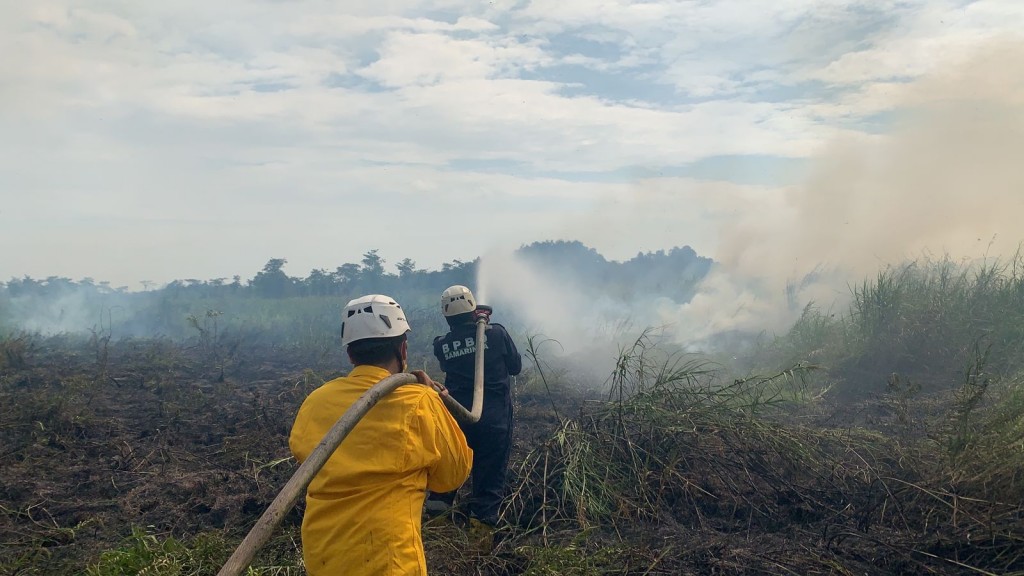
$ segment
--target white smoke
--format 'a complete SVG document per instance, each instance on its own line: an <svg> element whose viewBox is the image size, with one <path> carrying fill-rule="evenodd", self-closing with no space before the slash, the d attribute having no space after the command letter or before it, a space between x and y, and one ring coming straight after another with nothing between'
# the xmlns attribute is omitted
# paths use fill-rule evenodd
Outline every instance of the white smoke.
<svg viewBox="0 0 1024 576"><path fill-rule="evenodd" d="M526 329L559 340L568 352L616 347L647 326L663 326L677 343L698 350L721 334L787 330L810 301L825 309L844 309L852 286L889 265L937 254L959 259L1012 254L1024 236L1024 164L1018 157L1024 146L1024 65L1024 45L1000 45L987 48L968 61L913 83L892 86L892 101L879 108L896 110L898 121L888 135L849 137L826 146L805 184L743 198L719 232L714 267L690 302L680 303L650 293L626 302L588 296L559 275L557 279L513 256L511 250L495 250L481 258L479 299L513 307L519 316L530 319ZM647 207L652 214L665 212L654 205Z"/></svg>
<svg viewBox="0 0 1024 576"><path fill-rule="evenodd" d="M511 311L517 324L508 326L522 346L532 337L541 362L551 362L575 384L594 389L601 388L613 372L620 351L630 346L642 332L657 322L657 305L641 306L635 301L597 294L592 290L585 290L574 281L572 271L553 270L526 259L507 248L491 250L481 257L478 272L478 301L495 307L495 317L500 319L503 311ZM648 331L650 338L655 339L663 335L661 330Z"/></svg>
<svg viewBox="0 0 1024 576"><path fill-rule="evenodd" d="M1003 45L988 49L962 65L905 86L893 103L902 119L889 135L836 141L821 155L809 181L742 213L722 230L715 271L705 279L693 301L661 310L664 320L677 325L679 341L698 341L726 331L786 330L809 301L827 308L843 308L850 294L849 286L892 264L935 254L961 259L1012 254L1024 237L1024 167L1018 156L1024 148L1024 74L1024 47Z"/></svg>
<svg viewBox="0 0 1024 576"><path fill-rule="evenodd" d="M636 311L633 307L615 303L609 298L596 298L584 294L583 290L562 274L555 276L541 267L526 261L509 249L493 249L481 257L478 274L478 302L495 306L497 315L503 308L514 310L517 318L526 324L519 329L525 333L538 335L558 341L566 353L578 352L598 341L605 342L612 341L628 325Z"/></svg>
<svg viewBox="0 0 1024 576"><path fill-rule="evenodd" d="M126 315L124 307L110 302L100 296L86 294L82 291L70 291L55 297L47 298L27 296L10 298L8 312L11 322L17 329L44 335L53 335L65 333L81 333L110 331L115 324L120 328Z"/></svg>

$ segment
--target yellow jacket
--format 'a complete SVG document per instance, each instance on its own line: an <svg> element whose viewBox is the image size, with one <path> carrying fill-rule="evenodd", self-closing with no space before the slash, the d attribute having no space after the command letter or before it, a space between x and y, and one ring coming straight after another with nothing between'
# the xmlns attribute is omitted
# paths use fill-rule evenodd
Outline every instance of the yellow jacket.
<svg viewBox="0 0 1024 576"><path fill-rule="evenodd" d="M302 529L303 552L307 573L312 576L371 575L427 575L420 528L425 490L447 492L459 488L469 475L473 455L462 432L433 389L412 383L401 387L381 400L357 425L308 486ZM337 420L364 392L391 373L375 366L359 365L347 376L331 380L310 394L300 407L288 442L298 462L305 460Z"/></svg>

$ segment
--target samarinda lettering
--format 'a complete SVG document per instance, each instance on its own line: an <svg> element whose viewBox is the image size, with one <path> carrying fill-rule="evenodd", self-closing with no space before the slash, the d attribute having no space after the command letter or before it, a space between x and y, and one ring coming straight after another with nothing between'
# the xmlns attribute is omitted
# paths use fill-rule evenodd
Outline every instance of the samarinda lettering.
<svg viewBox="0 0 1024 576"><path fill-rule="evenodd" d="M476 352L475 337L467 337L460 340L454 340L449 344L445 342L442 346L442 350L445 360L449 360ZM484 349L488 348L485 340Z"/></svg>
<svg viewBox="0 0 1024 576"><path fill-rule="evenodd" d="M449 360L466 355L473 354L477 351L474 345L473 347L469 348L463 348L449 352L444 355L446 360Z"/></svg>

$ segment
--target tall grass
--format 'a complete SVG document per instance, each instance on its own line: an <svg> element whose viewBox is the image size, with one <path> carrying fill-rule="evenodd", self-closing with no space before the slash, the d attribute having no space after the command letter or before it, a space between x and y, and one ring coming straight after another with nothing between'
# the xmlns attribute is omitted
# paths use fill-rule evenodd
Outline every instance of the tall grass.
<svg viewBox="0 0 1024 576"><path fill-rule="evenodd" d="M850 401L883 394L895 375L929 393L952 390L960 384L961 376L979 348L988 350L987 370L1009 376L1024 369L1024 255L1019 254L1007 260L989 259L973 262L955 262L949 259L924 259L888 268L850 288L852 299L848 310L822 310L810 304L789 332L767 343L751 361L751 365L774 365L804 361L827 365L835 394Z"/></svg>
<svg viewBox="0 0 1024 576"><path fill-rule="evenodd" d="M720 507L722 493L732 491L738 478L750 484L741 490L749 496L771 484L762 475L774 476L778 458L799 461L808 446L797 446L797 435L760 418L764 412L805 396L804 376L816 367L802 365L774 374L722 382L713 367L699 360L676 355L662 357L642 337L620 355L607 402L588 402L576 417L563 419L548 442L527 455L519 472L521 481L508 512L518 525L543 525L545 530L555 526L608 527L626 519L654 521L670 517L680 521L699 522L704 506ZM770 508L765 502L732 502L754 514L754 507Z"/></svg>
<svg viewBox="0 0 1024 576"><path fill-rule="evenodd" d="M885 350L897 359L935 346L947 352L902 367L932 388L923 393L905 377L890 373L885 394L864 399L872 416L854 424L831 415L850 404L821 387L823 367L803 361L788 369L737 379L701 360L653 349L643 336L620 355L607 400L586 402L577 415L561 419L547 441L526 454L515 474L518 482L503 515L524 536L538 536L545 550L582 532L616 535L612 541L644 542L643 533L694 531L709 541L741 532L748 540L782 532L806 543L799 550L762 557L755 551L733 566L717 558L712 567L736 573L1023 573L1024 563L1024 374L1014 373L1014 359L996 358L994 350L1017 350L1020 344L1011 307L1006 319L997 311L1020 286L1013 267L922 270L906 266L858 288L852 313L837 317L809 309L789 340L778 341L776 350L797 353L802 345L818 360L847 370L842 386L856 386L850 365L871 366L871 355ZM666 550L659 562L693 567L693 561ZM893 424L896 403L903 407L903 425ZM972 298L973 303L956 300L942 290ZM911 293L932 303L915 303Z"/></svg>
<svg viewBox="0 0 1024 576"><path fill-rule="evenodd" d="M854 339L851 343L856 355L893 372L928 375L955 373L969 361L972 352L980 342L992 348L990 367L1005 373L1021 368L1021 354L1024 350L1024 263L1019 255L1007 262L988 260L971 264L954 263L948 260L915 262L883 271L873 282L866 281L853 289L853 302L849 321ZM870 372L864 361L849 365Z"/></svg>

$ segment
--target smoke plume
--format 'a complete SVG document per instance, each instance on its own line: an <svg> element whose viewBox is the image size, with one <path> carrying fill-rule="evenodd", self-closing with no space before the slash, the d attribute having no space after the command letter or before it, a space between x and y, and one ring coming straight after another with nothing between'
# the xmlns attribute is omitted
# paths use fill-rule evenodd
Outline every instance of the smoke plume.
<svg viewBox="0 0 1024 576"><path fill-rule="evenodd" d="M716 259L722 264L706 279L697 297L675 310L664 310L666 319L676 318L688 333L679 338L706 337L723 330L785 330L806 303L813 301L822 306L843 306L849 294L849 286L887 266L934 253L959 259L1011 254L1024 236L1024 165L1017 154L1024 149L1024 76L1009 71L1024 70L1024 45L1003 45L986 49L960 65L895 90L895 128L886 135L834 142L823 152L806 184L786 190L782 202L758 206L724 227Z"/></svg>
<svg viewBox="0 0 1024 576"><path fill-rule="evenodd" d="M888 85L885 91L865 91L859 103L883 112L892 122L886 134L849 136L825 146L804 184L765 193L753 200L748 194L718 232L716 265L690 301L678 303L653 294L631 300L626 311L621 300L596 301L582 296L571 283L551 279L503 250L483 256L479 280L484 297L507 302L529 319L530 327L576 350L620 344L647 326L665 326L672 339L691 349L705 349L722 334L785 331L808 303L841 311L849 299L850 287L890 265L925 256L939 255L961 260L1013 254L1024 237L1024 166L1018 155L1024 148L1024 58L1024 45L989 46L965 61L914 82ZM879 92L888 94L888 101L877 102Z"/></svg>

